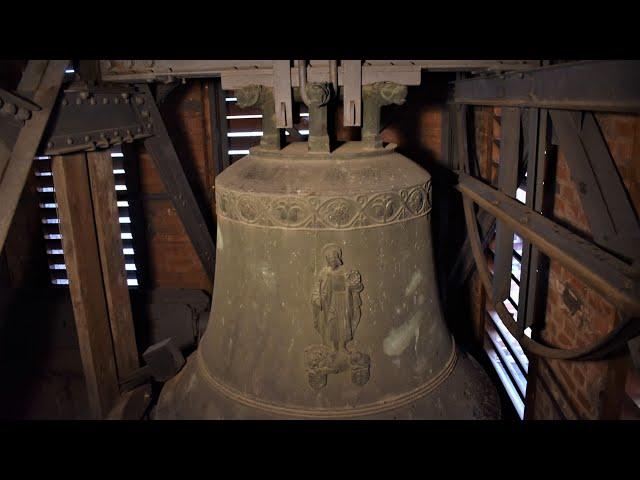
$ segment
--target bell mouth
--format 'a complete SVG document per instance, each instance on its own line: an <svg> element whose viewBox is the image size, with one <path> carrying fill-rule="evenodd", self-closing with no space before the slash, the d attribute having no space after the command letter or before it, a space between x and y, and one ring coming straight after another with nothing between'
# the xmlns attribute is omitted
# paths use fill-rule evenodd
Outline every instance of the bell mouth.
<svg viewBox="0 0 640 480"><path fill-rule="evenodd" d="M396 144L390 143L381 148L373 148L364 142L358 141L348 141L341 145L331 152L325 152L309 151L307 142L294 142L279 150L258 145L249 149L251 158L262 157L283 159L308 160L345 160L364 157L369 158L373 155L380 156L394 153L397 146Z"/></svg>

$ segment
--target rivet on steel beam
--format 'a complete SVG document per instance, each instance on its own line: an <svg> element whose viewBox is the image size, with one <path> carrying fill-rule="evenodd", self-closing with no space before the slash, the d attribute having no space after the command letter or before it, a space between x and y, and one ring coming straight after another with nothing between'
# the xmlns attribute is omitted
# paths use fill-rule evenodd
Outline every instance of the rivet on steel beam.
<svg viewBox="0 0 640 480"><path fill-rule="evenodd" d="M73 140L72 138L68 138L67 137L66 142L68 145L72 145L73 144Z"/></svg>
<svg viewBox="0 0 640 480"><path fill-rule="evenodd" d="M136 96L135 99L136 104L140 105L144 104L144 97L140 96Z"/></svg>
<svg viewBox="0 0 640 480"><path fill-rule="evenodd" d="M108 97L104 97L102 101L102 103L106 105L107 103L108 105L109 101Z"/></svg>
<svg viewBox="0 0 640 480"><path fill-rule="evenodd" d="M62 103L63 106L67 106L69 102L68 101L66 98L64 99L63 99L61 103Z"/></svg>
<svg viewBox="0 0 640 480"><path fill-rule="evenodd" d="M130 95L128 92L123 92L120 94L123 99L128 99Z"/></svg>
<svg viewBox="0 0 640 480"><path fill-rule="evenodd" d="M85 135L84 137L84 141L87 142L88 142L92 139L91 138L89 135Z"/></svg>
<svg viewBox="0 0 640 480"><path fill-rule="evenodd" d="M16 114L16 118L19 120L28 120L31 116L31 112L28 110L23 108L19 108Z"/></svg>
<svg viewBox="0 0 640 480"><path fill-rule="evenodd" d="M95 97L94 99L93 97L89 99L89 104L92 105L96 105L96 102Z"/></svg>
<svg viewBox="0 0 640 480"><path fill-rule="evenodd" d="M50 141L47 144L47 148L52 148L54 147L54 143Z"/></svg>
<svg viewBox="0 0 640 480"><path fill-rule="evenodd" d="M77 98L75 103L78 105L79 105L83 104L83 100L79 97Z"/></svg>
<svg viewBox="0 0 640 480"><path fill-rule="evenodd" d="M149 111L145 110L143 110L140 112L142 117L146 118L149 117Z"/></svg>
<svg viewBox="0 0 640 480"><path fill-rule="evenodd" d="M148 129L151 130L153 126L152 123L148 123L147 126Z"/></svg>
<svg viewBox="0 0 640 480"><path fill-rule="evenodd" d="M119 99L120 98L116 97L114 99L114 104L119 104Z"/></svg>
<svg viewBox="0 0 640 480"><path fill-rule="evenodd" d="M85 91L81 92L79 93L80 98L84 100L88 99L90 95L89 92Z"/></svg>
<svg viewBox="0 0 640 480"><path fill-rule="evenodd" d="M10 103L5 103L3 107L2 108L2 112L5 113L12 115L14 115L15 114L17 110L16 106Z"/></svg>

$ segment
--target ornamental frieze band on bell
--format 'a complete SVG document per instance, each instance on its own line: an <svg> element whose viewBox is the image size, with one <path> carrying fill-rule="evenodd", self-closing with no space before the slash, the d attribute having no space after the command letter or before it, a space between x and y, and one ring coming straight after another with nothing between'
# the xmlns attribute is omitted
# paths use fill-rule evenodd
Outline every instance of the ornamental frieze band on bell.
<svg viewBox="0 0 640 480"><path fill-rule="evenodd" d="M431 236L431 179L428 172L381 141L379 116L382 105L404 103L408 87L385 82L362 86L363 114L362 140L332 147L327 131L327 112L336 96L330 84L303 83L297 94L309 107L309 142L295 142L281 149L281 133L276 127L273 88L253 85L235 91L239 106L262 108L264 133L260 144L216 177L217 250L212 310L206 333L181 372L164 386L154 416L161 419L489 419L500 416L496 390L485 372L471 356L460 350L444 322L435 277Z"/></svg>

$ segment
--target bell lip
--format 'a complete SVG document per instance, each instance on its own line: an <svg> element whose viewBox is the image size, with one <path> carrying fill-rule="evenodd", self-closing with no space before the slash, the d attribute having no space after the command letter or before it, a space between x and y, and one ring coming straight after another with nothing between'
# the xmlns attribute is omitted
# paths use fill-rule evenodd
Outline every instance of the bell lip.
<svg viewBox="0 0 640 480"><path fill-rule="evenodd" d="M406 404L398 404L393 408L353 415L344 410L335 416L320 412L312 408L313 415L300 415L296 408L291 409L287 408L275 412L272 408L265 409L235 401L217 388L213 388L206 379L200 376L195 351L187 360L187 364L178 375L169 381L163 388L157 405L153 412L153 418L161 420L183 419L194 420L210 420L215 419L224 420L243 419L264 420L268 419L293 420L349 420L390 419L407 412L412 411L411 419L440 420L496 420L500 418L501 412L500 400L494 383L473 357L455 346L456 360L452 370L433 390L428 391ZM435 412L423 412L424 406L433 405L440 395L436 392L445 392L445 405L450 400L455 400L455 395L450 398L450 393L460 391L460 383L473 378L473 401L480 409L480 417L470 408L468 414L454 413L435 414ZM202 394L207 393L205 408L194 409L184 404L184 399L178 398L185 393L184 387L185 375L192 375L198 378L198 386L194 387ZM208 410L212 405L216 413L212 416ZM474 367L475 372L469 371L469 367ZM240 413L239 409L244 409L245 413ZM480 389L484 384L485 392Z"/></svg>
<svg viewBox="0 0 640 480"><path fill-rule="evenodd" d="M294 142L279 150L270 148L266 148L260 145L255 146L249 149L249 155L253 158L263 158L294 159L298 161L311 160L315 161L324 159L329 160L346 160L356 158L366 157L370 158L372 155L386 155L394 153L398 145L394 143L390 143L383 147L379 148L363 148L362 145L367 145L361 141L347 141L331 152L309 152L307 142Z"/></svg>

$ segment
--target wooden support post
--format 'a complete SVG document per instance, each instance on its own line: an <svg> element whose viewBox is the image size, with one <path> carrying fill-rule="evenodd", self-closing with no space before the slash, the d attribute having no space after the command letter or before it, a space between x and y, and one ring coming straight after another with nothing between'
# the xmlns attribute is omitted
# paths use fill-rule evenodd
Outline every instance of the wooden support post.
<svg viewBox="0 0 640 480"><path fill-rule="evenodd" d="M607 144L600 131L593 113L585 113L583 120L580 113L551 110L550 114L552 119L553 127L570 170L572 179L575 183L594 238L594 242L607 249L634 261L639 259L637 243L640 238L640 227L622 181L618 173L616 165L609 152Z"/></svg>
<svg viewBox="0 0 640 480"><path fill-rule="evenodd" d="M515 197L517 186L519 160L520 112L519 108L503 108L502 117L502 136L498 177L499 190L511 197ZM494 262L494 276L492 297L497 302L501 302L509 297L510 293L513 250L513 244L514 232L501 221L497 221L496 228L496 254Z"/></svg>
<svg viewBox="0 0 640 480"><path fill-rule="evenodd" d="M87 156L94 215L100 256L106 301L108 310L117 368L119 378L127 377L139 367L139 362L134 329L121 236L113 170L113 162L109 151L88 152Z"/></svg>
<svg viewBox="0 0 640 480"><path fill-rule="evenodd" d="M31 60L29 63L18 88L18 92L40 106L40 110L32 112L31 117L20 131L5 166L3 166L4 171L0 171L0 250L3 246L23 189L31 170L32 163L58 94L68 60L40 61ZM5 164L3 160L0 164Z"/></svg>
<svg viewBox="0 0 640 480"><path fill-rule="evenodd" d="M212 141L215 137L215 175L220 173L229 166L228 144L227 131L227 111L225 93L221 85L221 80L214 77L209 94L209 100L211 112L212 132Z"/></svg>
<svg viewBox="0 0 640 480"><path fill-rule="evenodd" d="M156 104L152 101L152 97L148 85L141 85L140 90L147 98L145 105L153 125L155 135L144 140L144 146L149 153L177 212L200 260L207 277L213 283L215 268L215 244L189 183Z"/></svg>
<svg viewBox="0 0 640 480"><path fill-rule="evenodd" d="M105 300L99 254L94 221L86 158L84 153L64 156L55 156L52 160L52 169L62 236L62 241L79 344L92 416L97 419L104 418L120 396L107 307Z"/></svg>

